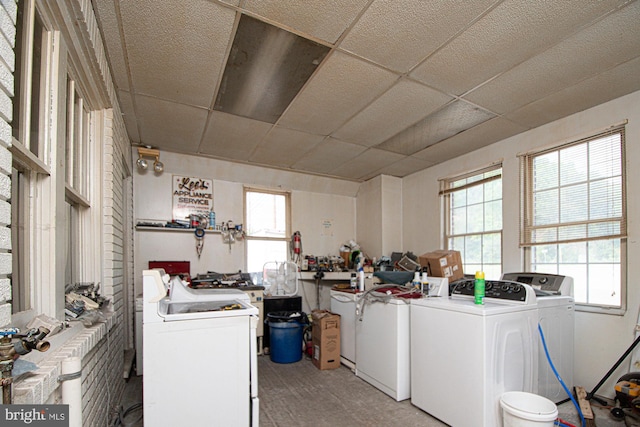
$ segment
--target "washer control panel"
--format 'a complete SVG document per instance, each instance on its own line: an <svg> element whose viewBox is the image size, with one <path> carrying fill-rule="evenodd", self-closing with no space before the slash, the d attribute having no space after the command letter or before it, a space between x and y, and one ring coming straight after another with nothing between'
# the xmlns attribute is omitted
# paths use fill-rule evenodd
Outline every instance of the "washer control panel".
<svg viewBox="0 0 640 427"><path fill-rule="evenodd" d="M504 280L487 280L485 283L485 298L489 298L501 300L524 302L527 300L527 288L521 283ZM474 291L475 281L471 279L457 282L456 286L452 289L451 296L461 296L474 297Z"/></svg>
<svg viewBox="0 0 640 427"><path fill-rule="evenodd" d="M545 292L552 295L556 295L573 296L573 280L571 277L544 273L522 272L517 272L515 273L504 273L501 278L503 280L513 281L530 285L535 289Z"/></svg>

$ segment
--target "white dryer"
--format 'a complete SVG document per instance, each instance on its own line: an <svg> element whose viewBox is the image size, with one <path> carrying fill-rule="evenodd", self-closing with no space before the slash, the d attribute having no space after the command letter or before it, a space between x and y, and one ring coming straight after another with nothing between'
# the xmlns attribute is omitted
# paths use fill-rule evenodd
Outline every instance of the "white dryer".
<svg viewBox="0 0 640 427"><path fill-rule="evenodd" d="M409 300L386 294L385 284L364 293L357 303L358 307L356 326L356 375L398 401L407 400L410 396L410 368L409 315L410 309ZM388 287L390 294L399 288Z"/></svg>
<svg viewBox="0 0 640 427"><path fill-rule="evenodd" d="M411 301L411 403L451 426L472 426L495 427L503 424L499 402L502 394L507 391L536 392L537 382L538 351L536 343L538 314L535 293L530 286L517 283L500 281L487 281L485 303L479 306L473 303L473 280L461 282L453 289L451 297L433 297Z"/></svg>
<svg viewBox="0 0 640 427"><path fill-rule="evenodd" d="M351 289L343 290L335 289L330 290L331 300L331 312L341 315L340 348L341 363L355 370L356 354L356 304L361 294Z"/></svg>
<svg viewBox="0 0 640 427"><path fill-rule="evenodd" d="M539 316L538 321L543 331L549 355L558 373L569 390L573 390L574 331L575 327L575 302L573 296L573 281L572 277L542 273L504 273L502 279L524 283L532 286L536 293ZM538 394L556 403L560 402L568 397L564 389L558 380L550 365L538 334L536 338L539 344L538 389Z"/></svg>

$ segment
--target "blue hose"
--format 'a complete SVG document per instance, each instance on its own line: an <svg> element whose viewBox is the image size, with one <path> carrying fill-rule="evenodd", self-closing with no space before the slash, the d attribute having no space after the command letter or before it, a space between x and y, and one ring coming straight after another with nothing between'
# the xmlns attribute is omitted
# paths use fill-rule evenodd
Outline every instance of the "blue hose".
<svg viewBox="0 0 640 427"><path fill-rule="evenodd" d="M567 394L573 403L580 417L582 427L586 427L586 422L581 410L573 395L569 390L557 371L550 357L547 347L543 331L540 324L538 324L538 329L546 356L550 366L553 372ZM561 423L556 425L565 425Z"/></svg>

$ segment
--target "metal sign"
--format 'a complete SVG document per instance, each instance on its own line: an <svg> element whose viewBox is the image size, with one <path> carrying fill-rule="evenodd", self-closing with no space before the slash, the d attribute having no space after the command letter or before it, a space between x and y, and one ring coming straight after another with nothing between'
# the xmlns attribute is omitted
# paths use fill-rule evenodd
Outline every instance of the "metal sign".
<svg viewBox="0 0 640 427"><path fill-rule="evenodd" d="M183 220L187 219L192 215L204 215L208 216L210 211L213 210L213 185L212 180L193 177L189 177L174 175L172 177L172 191L173 207L172 214L174 220Z"/></svg>

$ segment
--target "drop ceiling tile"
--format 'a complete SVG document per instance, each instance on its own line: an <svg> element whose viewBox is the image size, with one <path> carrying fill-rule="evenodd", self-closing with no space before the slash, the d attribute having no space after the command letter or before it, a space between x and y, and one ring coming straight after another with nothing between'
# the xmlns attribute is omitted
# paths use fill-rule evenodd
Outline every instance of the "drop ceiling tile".
<svg viewBox="0 0 640 427"><path fill-rule="evenodd" d="M207 111L203 109L136 94L135 100L141 136L140 140L141 144L158 147L162 150L166 150L187 153L196 151L204 129L207 115Z"/></svg>
<svg viewBox="0 0 640 427"><path fill-rule="evenodd" d="M411 155L431 145L435 144L456 134L464 131L492 118L493 114L460 100L450 104L377 146L382 149L406 155Z"/></svg>
<svg viewBox="0 0 640 427"><path fill-rule="evenodd" d="M246 0L241 8L257 15L278 23L284 27L288 27L300 32L307 34L330 43L335 43L342 34L351 24L369 0L308 0L301 2L294 1L285 3L280 0Z"/></svg>
<svg viewBox="0 0 640 427"><path fill-rule="evenodd" d="M209 119L207 128L204 135L202 144L198 152L221 158L227 158L233 160L247 161L255 148L265 136L273 125L258 121L216 111L212 111Z"/></svg>
<svg viewBox="0 0 640 427"><path fill-rule="evenodd" d="M347 119L366 106L392 85L398 76L390 72L343 53L334 51L312 77L282 116L278 124L287 127L315 134L329 135L344 123Z"/></svg>
<svg viewBox="0 0 640 427"><path fill-rule="evenodd" d="M636 26L640 19L640 2L635 2L569 38L539 55L525 62L468 94L464 98L502 114L507 113L585 79L605 71L613 65L627 61L639 55L640 51L640 27ZM638 27L638 31L620 31L621 28L633 28Z"/></svg>
<svg viewBox="0 0 640 427"><path fill-rule="evenodd" d="M633 92L640 90L640 56L598 75L532 103L504 116L504 117L526 126L533 128L581 111Z"/></svg>
<svg viewBox="0 0 640 427"><path fill-rule="evenodd" d="M421 0L375 0L349 32L339 47L396 71L407 72L486 10L496 0L480 0L466 3L462 6L458 0L427 1Z"/></svg>
<svg viewBox="0 0 640 427"><path fill-rule="evenodd" d="M235 11L206 0L201 0L186 2L173 2L149 0L119 2L123 17L123 25L134 93L140 93L197 106L208 107L212 104L215 88L224 67L226 51L231 39L235 15Z"/></svg>
<svg viewBox="0 0 640 427"><path fill-rule="evenodd" d="M380 174L395 176L400 178L406 176L434 165L434 163L411 156L407 156L392 164L379 170Z"/></svg>
<svg viewBox="0 0 640 427"><path fill-rule="evenodd" d="M374 148L369 148L350 162L344 163L330 171L335 175L352 179L365 180L378 175L380 170L402 159L405 156L387 151Z"/></svg>
<svg viewBox="0 0 640 427"><path fill-rule="evenodd" d="M438 143L430 146L415 154L414 157L437 164L449 160L520 133L528 129L525 127L502 118L494 118L478 125L470 129Z"/></svg>
<svg viewBox="0 0 640 427"><path fill-rule="evenodd" d="M121 36L118 23L119 18L115 10L114 2L106 1L91 2L94 7L101 31L114 83L118 89L130 90L128 74L122 42Z"/></svg>
<svg viewBox="0 0 640 427"><path fill-rule="evenodd" d="M335 138L327 137L327 138L293 164L292 168L297 170L317 173L328 174L339 165L349 162L366 150L366 147L341 141Z"/></svg>
<svg viewBox="0 0 640 427"><path fill-rule="evenodd" d="M623 1L600 1L592 0L582 2L581 7L568 7L565 2L546 2L526 0L511 0L502 3L446 46L431 57L412 72L411 76L445 92L460 95L564 39L585 25L619 6Z"/></svg>
<svg viewBox="0 0 640 427"><path fill-rule="evenodd" d="M384 141L422 119L452 100L452 98L439 92L433 90L419 83L405 79L400 80L386 92L354 117L332 135L341 140L353 142L368 146L374 146Z"/></svg>
<svg viewBox="0 0 640 427"><path fill-rule="evenodd" d="M126 91L119 90L118 95L120 108L122 113L128 135L131 142L140 142L140 136L138 130L138 123L133 104L133 100L130 93Z"/></svg>
<svg viewBox="0 0 640 427"><path fill-rule="evenodd" d="M274 127L266 136L254 151L249 160L249 162L281 167L289 167L320 143L321 143L325 136L314 135L290 129L279 127Z"/></svg>

